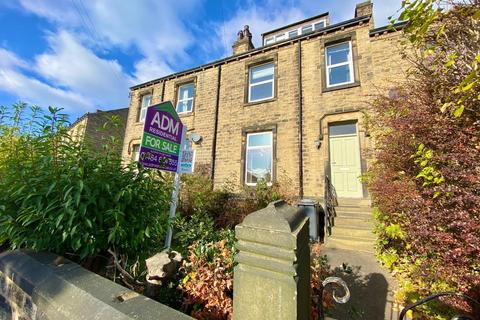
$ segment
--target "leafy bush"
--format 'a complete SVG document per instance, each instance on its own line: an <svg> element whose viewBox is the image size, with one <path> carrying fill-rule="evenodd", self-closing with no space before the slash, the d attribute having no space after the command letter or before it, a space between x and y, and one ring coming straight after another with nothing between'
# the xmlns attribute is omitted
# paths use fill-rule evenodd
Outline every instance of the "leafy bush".
<svg viewBox="0 0 480 320"><path fill-rule="evenodd" d="M30 107L30 119L24 119L27 105L19 103L10 110L2 108L0 130L0 242L9 244L11 248L27 248L50 251L60 254L78 255L81 259L110 250L134 257L161 248L168 210L170 189L154 171L138 170L135 165L124 166L116 148L119 141L113 138L106 140L102 152L93 152L83 141L76 141L69 136L66 118L58 109L50 107L48 114L43 114L38 107Z"/></svg>
<svg viewBox="0 0 480 320"><path fill-rule="evenodd" d="M180 289L183 293L183 307L186 312L197 319L232 319L233 313L233 288L234 246L234 242L230 240L225 239L218 242L205 244L197 243L190 247L189 252L188 261L183 264L184 271L186 275L180 285Z"/></svg>
<svg viewBox="0 0 480 320"><path fill-rule="evenodd" d="M405 31L411 47L405 53L413 63L407 84L397 88L395 95L379 97L372 107L372 134L376 141L376 161L369 174L369 182L374 202L378 208L376 212L379 256L390 268L394 269L402 287L396 297L408 303L437 291L455 291L464 293L476 298L480 298L480 211L480 92L480 44L478 31L480 26L479 3L475 2L452 6L452 10L445 12L434 6L436 0L406 2L401 18L411 19ZM475 311L464 301L450 298L449 305L466 313ZM441 309L439 304L431 304L425 313L447 316L450 311Z"/></svg>
<svg viewBox="0 0 480 320"><path fill-rule="evenodd" d="M234 286L233 279L234 257L236 253L234 234L231 232L226 235L224 239L217 242L205 243L196 243L189 248L189 254L187 259L184 263L183 269L185 276L180 283L179 288L183 296L183 310L197 319L232 319L233 295ZM311 319L319 319L318 305L319 299L319 289L322 281L331 273L325 257L320 254L320 244L311 244L311 281L310 285L311 291ZM322 303L325 308L330 308L333 304L333 299L329 293L325 292Z"/></svg>

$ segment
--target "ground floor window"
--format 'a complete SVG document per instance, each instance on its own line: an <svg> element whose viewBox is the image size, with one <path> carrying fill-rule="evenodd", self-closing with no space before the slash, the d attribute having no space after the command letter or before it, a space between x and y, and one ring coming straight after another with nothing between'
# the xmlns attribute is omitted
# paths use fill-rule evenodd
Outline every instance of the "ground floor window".
<svg viewBox="0 0 480 320"><path fill-rule="evenodd" d="M139 161L140 149L140 145L138 144L134 144L132 148L131 159L134 161Z"/></svg>
<svg viewBox="0 0 480 320"><path fill-rule="evenodd" d="M272 183L273 171L273 134L270 132L260 132L247 134L246 157L245 183L248 185L256 185L259 180L264 180L268 183Z"/></svg>

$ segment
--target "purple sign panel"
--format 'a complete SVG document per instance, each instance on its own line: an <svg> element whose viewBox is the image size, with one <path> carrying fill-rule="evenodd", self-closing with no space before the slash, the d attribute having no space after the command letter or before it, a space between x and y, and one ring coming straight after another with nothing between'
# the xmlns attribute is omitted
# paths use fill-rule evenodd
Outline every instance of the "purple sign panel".
<svg viewBox="0 0 480 320"><path fill-rule="evenodd" d="M173 172L177 172L179 164L179 157L181 145L183 129L183 125L171 102L170 101L148 107L146 115L143 134L141 144L139 160L145 167L158 169Z"/></svg>

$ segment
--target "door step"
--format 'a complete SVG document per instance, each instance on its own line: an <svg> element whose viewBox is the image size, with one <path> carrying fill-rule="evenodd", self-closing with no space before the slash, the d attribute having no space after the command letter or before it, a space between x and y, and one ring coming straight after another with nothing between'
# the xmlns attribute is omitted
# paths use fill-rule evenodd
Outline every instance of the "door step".
<svg viewBox="0 0 480 320"><path fill-rule="evenodd" d="M367 207L371 207L371 199L367 198L339 198L337 199L339 207L340 206L356 206Z"/></svg>
<svg viewBox="0 0 480 320"><path fill-rule="evenodd" d="M338 236L343 237L343 236L347 237L358 238L362 240L371 241L375 241L375 236L371 230L370 228L345 227L341 227L337 225L332 230L332 237L336 237Z"/></svg>
<svg viewBox="0 0 480 320"><path fill-rule="evenodd" d="M334 226L359 226L372 229L373 231L373 223L371 218L370 217L358 216L345 216L341 215L343 216L338 216L334 218Z"/></svg>
<svg viewBox="0 0 480 320"><path fill-rule="evenodd" d="M374 253L374 240L368 240L360 239L355 237L341 236L333 236L326 238L325 245L326 248L334 248L355 251L366 252L370 253Z"/></svg>

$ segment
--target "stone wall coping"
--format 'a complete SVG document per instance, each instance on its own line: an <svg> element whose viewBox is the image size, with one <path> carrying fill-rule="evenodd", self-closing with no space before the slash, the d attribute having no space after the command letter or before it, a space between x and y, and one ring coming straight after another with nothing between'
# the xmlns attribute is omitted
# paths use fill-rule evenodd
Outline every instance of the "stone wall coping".
<svg viewBox="0 0 480 320"><path fill-rule="evenodd" d="M260 227L266 229L288 233L294 232L302 221L304 216L298 213L298 209L290 206L283 200L279 200L271 203L265 208L257 211L247 216L241 224L244 227Z"/></svg>
<svg viewBox="0 0 480 320"><path fill-rule="evenodd" d="M178 311L132 291L83 268L77 264L50 253L37 253L25 250L3 252L0 256L0 273L14 282L31 299L45 319L52 320L81 319L110 319L127 320L132 319L155 320L188 320L192 318ZM120 296L129 298L119 299Z"/></svg>

